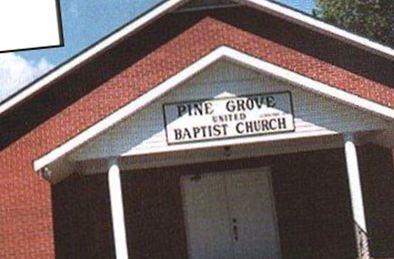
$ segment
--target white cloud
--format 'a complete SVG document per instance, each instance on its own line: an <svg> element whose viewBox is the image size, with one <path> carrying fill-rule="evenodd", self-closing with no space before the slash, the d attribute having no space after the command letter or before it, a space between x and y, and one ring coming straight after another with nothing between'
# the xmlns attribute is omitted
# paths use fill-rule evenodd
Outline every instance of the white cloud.
<svg viewBox="0 0 394 259"><path fill-rule="evenodd" d="M3 54L0 54L0 101L6 99L7 97L28 84L41 75L53 68L53 65L51 64L44 58L37 62L30 61L26 59L21 56L14 53L7 53Z"/></svg>

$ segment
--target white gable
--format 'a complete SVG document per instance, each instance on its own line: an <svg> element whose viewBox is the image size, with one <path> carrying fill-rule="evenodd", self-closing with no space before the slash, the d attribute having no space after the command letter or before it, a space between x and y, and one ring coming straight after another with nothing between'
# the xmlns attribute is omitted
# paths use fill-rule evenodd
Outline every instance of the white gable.
<svg viewBox="0 0 394 259"><path fill-rule="evenodd" d="M122 155L132 155L181 150L236 144L260 142L328 135L333 135L346 132L354 132L376 130L388 127L388 122L373 115L338 102L304 90L298 86L294 86L288 83L230 62L223 60L210 66L190 80L177 87L164 96L146 107L69 154L69 160L83 160ZM292 95L295 120L295 132L257 136L195 143L168 145L166 138L163 115L163 104L202 99L213 99L222 97L247 95L265 93L278 92L281 91L290 91Z"/></svg>

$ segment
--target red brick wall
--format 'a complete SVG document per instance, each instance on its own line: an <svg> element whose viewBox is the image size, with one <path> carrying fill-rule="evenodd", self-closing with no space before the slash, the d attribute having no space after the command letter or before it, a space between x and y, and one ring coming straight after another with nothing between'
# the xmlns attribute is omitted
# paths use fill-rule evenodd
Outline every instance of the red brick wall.
<svg viewBox="0 0 394 259"><path fill-rule="evenodd" d="M179 185L179 173L171 170L146 170L143 172L138 171L128 172L122 172L122 189L124 200L125 218L127 229L127 238L130 258L187 258L186 240L185 236L182 209L181 195Z"/></svg>
<svg viewBox="0 0 394 259"><path fill-rule="evenodd" d="M51 193L50 184L38 177L32 170L32 154L38 154L35 149L35 144L33 139L25 139L1 152L0 157L0 258L54 258L54 245L52 223L53 225L52 216Z"/></svg>
<svg viewBox="0 0 394 259"><path fill-rule="evenodd" d="M337 86L355 94L369 97L377 102L393 107L394 91L390 88L392 81L391 73L387 74L388 61L329 38L324 45L322 39L327 39L318 34L309 32L296 26L281 26L284 22L261 13L244 9L242 12L230 10L170 15L153 24L133 37L120 43L113 49L93 59L89 64L81 66L70 75L59 80L50 86L50 90L42 92L1 117L0 124L1 133L0 144L0 205L0 257L29 257L52 258L54 254L54 243L52 213L51 190L49 184L37 177L32 169L32 161L142 94L175 73L183 69L199 58L221 45L227 45L244 52L329 84ZM325 48L332 51L336 48L339 53L347 53L343 59L330 58L332 53ZM364 65L370 68L364 70L356 63L365 55L370 62ZM304 36L311 42L320 42L315 47L303 48ZM257 21L265 21L264 26L258 26ZM286 42L285 37L292 38L291 42Z"/></svg>
<svg viewBox="0 0 394 259"><path fill-rule="evenodd" d="M89 176L81 176L75 175L71 176L62 182L52 186L53 219L54 223L54 234L56 258L62 258L66 259L75 258L115 258L110 202L108 187L107 174L98 174Z"/></svg>
<svg viewBox="0 0 394 259"><path fill-rule="evenodd" d="M391 150L373 145L368 145L358 150L362 183L363 195L365 206L370 249L371 256L375 258L394 258L394 165Z"/></svg>
<svg viewBox="0 0 394 259"><path fill-rule="evenodd" d="M345 165L343 149L325 151L311 152L286 155L279 158L273 169L273 178L275 199L280 231L282 250L284 258L308 258L312 259L319 258L357 258L355 234Z"/></svg>

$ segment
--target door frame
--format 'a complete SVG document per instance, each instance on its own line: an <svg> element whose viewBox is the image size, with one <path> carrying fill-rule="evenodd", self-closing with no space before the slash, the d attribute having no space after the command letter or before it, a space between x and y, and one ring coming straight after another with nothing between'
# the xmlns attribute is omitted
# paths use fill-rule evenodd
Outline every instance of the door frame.
<svg viewBox="0 0 394 259"><path fill-rule="evenodd" d="M279 233L279 228L275 203L275 199L274 195L272 179L272 171L270 166L261 166L257 167L254 167L242 169L243 168L215 171L199 173L190 173L182 174L180 178L180 186L182 203L182 207L184 227L185 232L186 236L186 242L188 258L190 258L190 253L191 251L189 237L189 228L187 220L188 216L185 203L186 202L185 197L185 188L184 181L185 177L189 177L194 174L197 177L201 175L224 174L246 173L259 171L260 172L265 172L267 175L269 196L271 200L272 217L273 217L274 226L273 226L276 233L276 239L278 246L279 257L282 258L281 244L280 239Z"/></svg>

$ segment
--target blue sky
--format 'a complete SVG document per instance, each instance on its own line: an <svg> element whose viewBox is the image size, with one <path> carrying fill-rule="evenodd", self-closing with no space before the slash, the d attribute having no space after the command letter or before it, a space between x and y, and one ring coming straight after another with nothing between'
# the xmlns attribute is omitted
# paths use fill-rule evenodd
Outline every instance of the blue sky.
<svg viewBox="0 0 394 259"><path fill-rule="evenodd" d="M56 65L90 45L124 24L125 24L143 12L149 9L156 4L160 3L163 0L69 0L67 1L61 1L61 7L65 45L64 47L45 50L25 51L19 53L24 57L28 59L37 61L43 57L45 57L49 63ZM278 0L276 1L302 11L310 13L314 5L314 0Z"/></svg>
<svg viewBox="0 0 394 259"><path fill-rule="evenodd" d="M30 82L50 69L62 63L82 50L133 19L140 14L163 0L61 0L61 9L64 39L64 47L0 54L0 101L4 99L9 95ZM278 0L276 1L304 12L310 13L314 6L314 0Z"/></svg>
<svg viewBox="0 0 394 259"><path fill-rule="evenodd" d="M315 1L313 0L278 0L275 2L279 2L283 4L299 10L307 13L311 13L313 8L315 7Z"/></svg>
<svg viewBox="0 0 394 259"><path fill-rule="evenodd" d="M37 61L44 56L52 64L58 64L62 62L113 31L133 19L141 13L150 8L162 0L66 0L61 2L62 21L64 37L64 47L41 50L27 51L19 52L23 57Z"/></svg>

